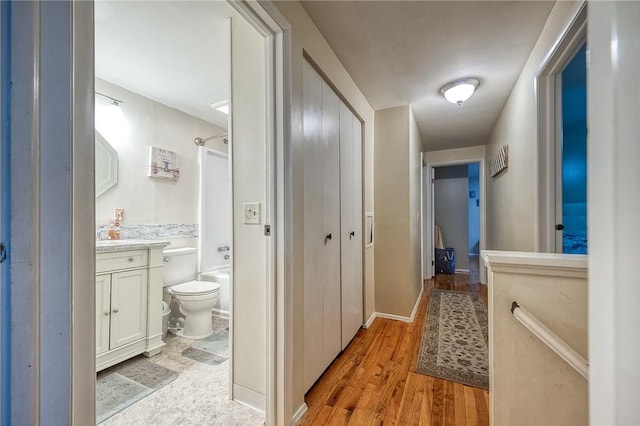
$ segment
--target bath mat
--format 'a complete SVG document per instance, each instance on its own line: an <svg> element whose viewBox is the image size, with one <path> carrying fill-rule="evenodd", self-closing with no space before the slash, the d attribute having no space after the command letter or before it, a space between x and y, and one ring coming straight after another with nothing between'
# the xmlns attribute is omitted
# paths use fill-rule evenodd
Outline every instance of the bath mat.
<svg viewBox="0 0 640 426"><path fill-rule="evenodd" d="M228 359L229 355L229 334L228 328L217 332L206 338L196 341L182 352L183 356L193 359L197 361L211 365L218 365Z"/></svg>
<svg viewBox="0 0 640 426"><path fill-rule="evenodd" d="M489 389L488 364L488 319L487 312L481 300L475 295L446 290L432 289L430 296L427 317L418 354L418 359L415 372L484 389Z"/></svg>
<svg viewBox="0 0 640 426"><path fill-rule="evenodd" d="M100 423L117 413L176 379L179 373L154 363L142 357L136 357L98 373L96 385L96 422Z"/></svg>

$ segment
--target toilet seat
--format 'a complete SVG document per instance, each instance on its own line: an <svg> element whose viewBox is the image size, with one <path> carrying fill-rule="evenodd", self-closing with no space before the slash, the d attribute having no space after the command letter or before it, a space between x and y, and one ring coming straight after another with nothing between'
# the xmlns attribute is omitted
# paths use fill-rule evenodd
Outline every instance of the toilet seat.
<svg viewBox="0 0 640 426"><path fill-rule="evenodd" d="M169 287L170 293L176 296L192 296L199 295L199 296L218 293L220 289L220 284L214 282L193 280L191 281Z"/></svg>

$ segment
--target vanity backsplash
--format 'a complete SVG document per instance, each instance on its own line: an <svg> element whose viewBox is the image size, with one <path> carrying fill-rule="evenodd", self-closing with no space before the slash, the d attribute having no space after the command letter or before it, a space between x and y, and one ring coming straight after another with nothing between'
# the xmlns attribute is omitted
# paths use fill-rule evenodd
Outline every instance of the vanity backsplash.
<svg viewBox="0 0 640 426"><path fill-rule="evenodd" d="M120 224L120 239L133 239L154 240L170 238L198 238L198 224ZM108 232L112 225L98 225L96 228L96 235L100 241L108 239Z"/></svg>

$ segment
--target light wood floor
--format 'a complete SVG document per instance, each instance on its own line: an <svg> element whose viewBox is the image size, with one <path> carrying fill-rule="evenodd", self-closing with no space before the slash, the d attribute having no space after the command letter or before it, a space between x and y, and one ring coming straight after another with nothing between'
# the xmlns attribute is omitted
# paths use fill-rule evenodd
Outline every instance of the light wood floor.
<svg viewBox="0 0 640 426"><path fill-rule="evenodd" d="M415 321L410 324L398 321L376 318L369 330L361 329L348 347L332 364L305 397L309 410L302 419L299 425L489 425L488 409L489 399L488 391L422 375L414 372L428 303L428 296L432 287L453 290L480 293L487 305L486 287L468 283L470 276L457 274L453 275L437 275L435 279L426 281L423 295Z"/></svg>

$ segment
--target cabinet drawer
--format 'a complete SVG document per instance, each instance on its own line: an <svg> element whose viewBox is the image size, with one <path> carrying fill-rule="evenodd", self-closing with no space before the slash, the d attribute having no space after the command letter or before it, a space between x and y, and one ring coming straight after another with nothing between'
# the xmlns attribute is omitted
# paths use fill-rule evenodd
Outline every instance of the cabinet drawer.
<svg viewBox="0 0 640 426"><path fill-rule="evenodd" d="M140 267L148 266L148 250L139 250L137 251L130 251L109 253L99 254L96 258L96 273L108 272L109 271L126 269Z"/></svg>

